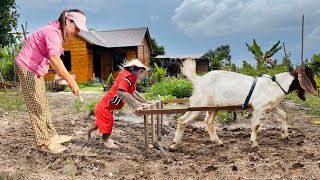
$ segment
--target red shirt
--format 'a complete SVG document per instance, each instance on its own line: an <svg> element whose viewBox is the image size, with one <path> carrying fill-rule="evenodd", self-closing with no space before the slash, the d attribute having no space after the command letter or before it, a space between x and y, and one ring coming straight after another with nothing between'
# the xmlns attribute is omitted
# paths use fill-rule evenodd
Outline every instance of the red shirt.
<svg viewBox="0 0 320 180"><path fill-rule="evenodd" d="M124 105L126 103L117 96L117 91L120 89L127 92L131 94L136 90L136 76L135 76L130 72L125 69L124 68L120 74L119 74L110 90L108 92L102 99L99 103L99 105L110 110L117 109L121 109Z"/></svg>

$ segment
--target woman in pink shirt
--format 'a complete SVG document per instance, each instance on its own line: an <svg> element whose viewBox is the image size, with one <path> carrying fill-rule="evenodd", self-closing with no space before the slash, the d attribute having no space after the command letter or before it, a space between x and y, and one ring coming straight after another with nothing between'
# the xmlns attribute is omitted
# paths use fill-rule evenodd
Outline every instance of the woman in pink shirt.
<svg viewBox="0 0 320 180"><path fill-rule="evenodd" d="M64 135L58 135L52 123L48 102L45 92L45 86L44 75L48 73L49 65L51 64L57 74L68 82L68 83L74 95L79 95L79 88L76 82L67 71L60 57L63 53L62 42L67 40L68 37L72 37L78 34L80 30L87 31L86 24L86 18L83 12L77 9L71 10L64 10L57 21L51 22L47 25L35 31L25 42L20 52L15 59L16 67L22 91L29 115L37 144L41 147L42 150L52 153L58 153L62 152L67 148L61 144L70 141L73 137Z"/></svg>

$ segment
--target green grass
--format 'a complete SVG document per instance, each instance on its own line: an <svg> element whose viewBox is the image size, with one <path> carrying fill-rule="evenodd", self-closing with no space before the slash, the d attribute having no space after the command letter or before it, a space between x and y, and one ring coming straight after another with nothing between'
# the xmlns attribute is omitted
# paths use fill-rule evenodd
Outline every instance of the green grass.
<svg viewBox="0 0 320 180"><path fill-rule="evenodd" d="M1 90L0 93L0 109L7 111L17 110L21 111L26 109L26 107L24 104L23 97L20 91L16 90L10 90L7 92L3 90Z"/></svg>
<svg viewBox="0 0 320 180"><path fill-rule="evenodd" d="M98 85L87 83L77 83L80 89L80 92L91 91L99 92L103 92L102 87L102 85ZM66 89L67 91L71 91L71 90L68 86Z"/></svg>
<svg viewBox="0 0 320 180"><path fill-rule="evenodd" d="M312 96L306 93L306 101L302 101L296 94L292 93L286 97L286 100L292 100L294 103L299 104L305 107L307 107L306 114L306 115L315 116L320 116L320 96Z"/></svg>

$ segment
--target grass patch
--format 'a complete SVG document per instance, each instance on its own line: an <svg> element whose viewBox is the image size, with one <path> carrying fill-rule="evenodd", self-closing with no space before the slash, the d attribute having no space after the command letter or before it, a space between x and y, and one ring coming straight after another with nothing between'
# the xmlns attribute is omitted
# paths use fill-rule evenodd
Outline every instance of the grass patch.
<svg viewBox="0 0 320 180"><path fill-rule="evenodd" d="M27 109L24 103L23 97L20 91L12 89L7 92L3 90L0 91L0 109L2 109L6 111L18 110L19 111Z"/></svg>
<svg viewBox="0 0 320 180"><path fill-rule="evenodd" d="M291 100L295 103L303 106L307 108L306 113L306 115L315 116L320 116L320 96L312 96L306 93L306 101L303 101L295 94L290 95L285 98L287 100Z"/></svg>
<svg viewBox="0 0 320 180"><path fill-rule="evenodd" d="M90 91L99 92L104 92L103 89L102 85L87 83L77 83L80 89L80 92ZM70 91L71 93L71 89L68 87L67 86L66 91Z"/></svg>

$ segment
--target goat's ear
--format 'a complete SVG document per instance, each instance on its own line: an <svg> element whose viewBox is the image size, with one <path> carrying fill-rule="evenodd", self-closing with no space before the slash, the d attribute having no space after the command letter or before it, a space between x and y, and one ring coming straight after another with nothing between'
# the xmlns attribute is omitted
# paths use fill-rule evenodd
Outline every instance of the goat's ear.
<svg viewBox="0 0 320 180"><path fill-rule="evenodd" d="M311 82L308 77L304 72L300 71L298 74L298 78L300 86L308 93L312 95L316 96L317 94L316 90L314 89Z"/></svg>

